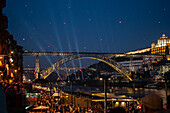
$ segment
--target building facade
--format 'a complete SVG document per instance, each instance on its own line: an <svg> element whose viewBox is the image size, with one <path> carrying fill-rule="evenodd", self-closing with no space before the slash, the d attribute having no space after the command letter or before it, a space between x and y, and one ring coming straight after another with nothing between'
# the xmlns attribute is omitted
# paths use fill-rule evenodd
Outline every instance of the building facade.
<svg viewBox="0 0 170 113"><path fill-rule="evenodd" d="M12 81L18 82L22 82L23 63L23 59L22 54L23 53L22 49L23 47L17 45L17 43L13 38L13 36L9 34L10 33L6 30L8 27L8 19L7 17L3 15L3 9L6 5L6 0L0 0L0 81L3 82L1 81L14 82Z"/></svg>
<svg viewBox="0 0 170 113"><path fill-rule="evenodd" d="M170 53L169 49L170 51L170 38L166 37L164 33L161 38L160 36L160 39L157 40L157 44L154 43L154 41L151 45L151 54L156 54L165 55L169 55Z"/></svg>

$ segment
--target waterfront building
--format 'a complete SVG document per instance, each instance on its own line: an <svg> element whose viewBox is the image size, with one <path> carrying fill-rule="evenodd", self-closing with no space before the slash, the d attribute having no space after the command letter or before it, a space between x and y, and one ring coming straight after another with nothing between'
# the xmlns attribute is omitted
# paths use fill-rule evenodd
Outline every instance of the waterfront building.
<svg viewBox="0 0 170 113"><path fill-rule="evenodd" d="M14 82L12 81L21 82L22 80L22 69L23 65L22 48L23 48L22 46L18 46L16 41L14 40L12 35L6 30L8 27L8 19L7 17L3 15L3 9L6 5L6 0L0 0L0 81Z"/></svg>
<svg viewBox="0 0 170 113"><path fill-rule="evenodd" d="M151 47L151 54L160 55L164 55L165 60L166 60L163 64L159 66L160 70L159 73L162 75L166 72L170 70L170 64L169 66L170 56L170 38L169 38L163 34L162 37L161 37L158 39L156 45L155 42L152 42Z"/></svg>

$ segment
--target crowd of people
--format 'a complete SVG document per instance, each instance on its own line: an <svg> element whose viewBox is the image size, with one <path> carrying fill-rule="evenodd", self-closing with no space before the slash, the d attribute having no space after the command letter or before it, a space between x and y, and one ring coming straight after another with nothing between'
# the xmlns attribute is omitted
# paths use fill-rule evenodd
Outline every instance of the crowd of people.
<svg viewBox="0 0 170 113"><path fill-rule="evenodd" d="M48 107L48 110L45 111L48 111L50 113L93 113L91 112L96 113L103 113L102 106L99 106L99 105L92 108L87 108L89 107L83 108L79 106L80 105L76 106L72 103L67 103L64 98L58 98L57 96L57 98L53 96L49 96L51 95L47 93L42 94L44 95L38 96L37 101L34 106L36 107L37 106L44 106ZM31 110L34 111L36 110Z"/></svg>
<svg viewBox="0 0 170 113"><path fill-rule="evenodd" d="M94 105L90 108L82 108L78 105L79 106L76 106L72 103L65 103L64 98L60 98L56 99L57 98L47 95L49 96L42 96L38 98L37 103L40 107L40 105L48 106L49 108L49 113L103 113L104 111L103 105L99 104L96 104ZM159 96L155 94L150 94L141 99L142 107L141 105L141 110L132 110L128 111L124 108L120 107L115 108L111 108L107 109L107 113L170 113L170 96L168 96L167 102L167 106L165 110L163 107L163 99Z"/></svg>
<svg viewBox="0 0 170 113"><path fill-rule="evenodd" d="M104 113L104 108L102 104L94 104L91 108L85 107L87 108L83 108L78 105L79 106L76 106L72 103L68 103L64 101L64 98L56 98L49 95L44 95L46 96L39 96L36 104L39 106L48 106L49 108L48 112L51 113ZM107 109L107 112L110 113L170 113L170 96L168 96L167 107L165 110L163 107L163 99L159 96L154 94L150 94L141 99L141 101L142 105L140 110L135 109L133 110L127 111L127 109L120 107L115 108L111 108Z"/></svg>
<svg viewBox="0 0 170 113"><path fill-rule="evenodd" d="M25 107L24 109L25 101L25 90L22 84L18 83L13 83L11 84L3 82L4 83L0 83L0 113L21 113L25 112ZM86 107L87 108L83 108L78 105L76 106L72 103L67 103L64 98L55 97L50 95L50 93L43 93L40 97L39 95L35 104L34 107L39 106L45 106L49 108L46 111L46 112L51 113L103 113L104 111L103 105L99 104L94 105L90 108ZM109 113L170 113L170 96L167 97L167 103L166 108L163 108L163 99L159 96L155 94L150 94L141 99L142 107L141 105L141 110L138 110L128 111L124 108L119 107L115 108L110 108L106 111ZM23 110L21 109L16 110L16 108L24 108Z"/></svg>
<svg viewBox="0 0 170 113"><path fill-rule="evenodd" d="M3 89L2 94L4 94L5 107L7 109L8 113L15 113L24 111L25 107L24 109L25 105L24 107L25 103L25 90L22 84L18 83L12 83L10 84L6 82L1 82L3 83L0 83L1 88Z"/></svg>

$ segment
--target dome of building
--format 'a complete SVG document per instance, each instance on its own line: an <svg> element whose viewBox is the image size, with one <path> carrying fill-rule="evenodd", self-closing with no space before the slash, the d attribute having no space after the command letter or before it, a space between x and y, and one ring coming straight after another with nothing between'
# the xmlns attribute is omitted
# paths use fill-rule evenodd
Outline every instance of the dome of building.
<svg viewBox="0 0 170 113"><path fill-rule="evenodd" d="M169 38L164 35L166 34L163 34L161 38L160 36L160 39L167 39Z"/></svg>

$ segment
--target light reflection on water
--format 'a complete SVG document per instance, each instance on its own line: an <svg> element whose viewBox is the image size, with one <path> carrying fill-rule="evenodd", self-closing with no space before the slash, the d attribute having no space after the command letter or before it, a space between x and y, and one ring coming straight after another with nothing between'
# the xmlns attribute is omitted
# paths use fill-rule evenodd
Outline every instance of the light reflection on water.
<svg viewBox="0 0 170 113"><path fill-rule="evenodd" d="M135 95L138 97L144 97L146 95L151 94L155 94L159 95L163 98L163 102L166 103L166 93L165 89L159 89L161 90L156 89L152 89L142 88L135 88ZM124 93L130 95L134 95L133 89L131 88L125 87L119 88L121 87L117 88L115 89L117 89L116 93L121 93L119 94ZM168 95L170 95L170 89L168 89L167 92Z"/></svg>

